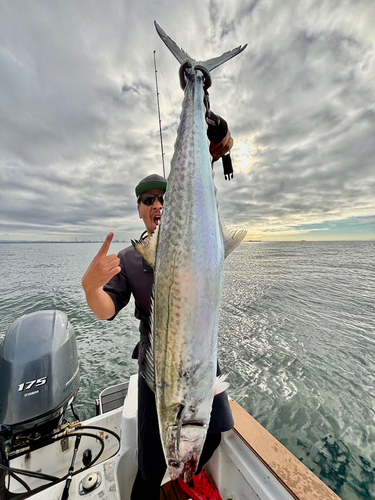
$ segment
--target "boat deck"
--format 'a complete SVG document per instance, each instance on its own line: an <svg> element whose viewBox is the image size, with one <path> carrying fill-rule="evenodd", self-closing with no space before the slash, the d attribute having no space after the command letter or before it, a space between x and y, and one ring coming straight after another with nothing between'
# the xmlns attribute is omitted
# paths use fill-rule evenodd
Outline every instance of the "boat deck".
<svg viewBox="0 0 375 500"><path fill-rule="evenodd" d="M341 500L338 496L293 455L237 403L231 399L230 403L235 423L233 431L229 431L222 441L220 452L212 463L212 470L207 466L208 472L214 480L223 498L234 498L232 491L240 492L240 498L258 499L263 498L275 499L322 500ZM100 394L97 406L98 414L109 412L119 405L123 404L128 389L127 383L108 388ZM189 500L189 495L182 491L177 481L164 483L160 490L160 500ZM129 413L124 418L135 418L132 412L136 406L136 400L128 399ZM131 378L136 388L136 375Z"/></svg>
<svg viewBox="0 0 375 500"><path fill-rule="evenodd" d="M191 497L187 494L182 490L181 489L177 481L168 481L170 482L164 484L161 488L160 500L187 500Z"/></svg>
<svg viewBox="0 0 375 500"><path fill-rule="evenodd" d="M110 387L102 391L96 403L97 411L97 415L108 412L123 405L126 396L128 391L129 381L112 387ZM177 481L169 481L160 488L160 500L187 500L191 497L180 488Z"/></svg>

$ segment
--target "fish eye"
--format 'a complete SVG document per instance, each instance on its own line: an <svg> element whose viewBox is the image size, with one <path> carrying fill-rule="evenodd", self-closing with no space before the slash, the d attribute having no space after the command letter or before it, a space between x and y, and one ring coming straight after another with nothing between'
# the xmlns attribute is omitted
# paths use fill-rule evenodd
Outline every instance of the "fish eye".
<svg viewBox="0 0 375 500"><path fill-rule="evenodd" d="M180 462L176 460L170 459L169 461L169 465L174 468L178 468L180 466Z"/></svg>

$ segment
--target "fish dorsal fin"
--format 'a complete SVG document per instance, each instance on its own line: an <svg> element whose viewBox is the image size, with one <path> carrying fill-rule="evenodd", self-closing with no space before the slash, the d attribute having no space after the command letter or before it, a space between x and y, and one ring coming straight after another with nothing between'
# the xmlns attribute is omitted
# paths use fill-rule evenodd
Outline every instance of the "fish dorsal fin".
<svg viewBox="0 0 375 500"><path fill-rule="evenodd" d="M143 375L147 384L151 390L155 393L156 389L155 376L155 364L154 353L152 345L151 345L147 351L146 353L145 366L145 371Z"/></svg>
<svg viewBox="0 0 375 500"><path fill-rule="evenodd" d="M219 212L219 220L224 242L224 259L240 244L247 234L247 230L229 230L226 226Z"/></svg>
<svg viewBox="0 0 375 500"><path fill-rule="evenodd" d="M152 268L155 268L156 256L157 245L158 239L159 227L158 225L152 237L147 240L130 240L133 246L141 255Z"/></svg>
<svg viewBox="0 0 375 500"><path fill-rule="evenodd" d="M205 69L209 72L237 55L243 51L247 46L247 44L228 51L224 53L220 56L203 61L197 61L181 48L172 40L158 24L155 20L154 22L155 27L160 37L165 44L180 63L182 65L187 62L189 62L193 68L197 66L203 67Z"/></svg>
<svg viewBox="0 0 375 500"><path fill-rule="evenodd" d="M147 349L144 361L144 370L139 371L145 380L150 389L155 393L156 389L155 374L155 363L153 343L153 336L151 332L149 335L149 341L150 345ZM149 326L152 333L153 324L154 324L153 318L154 310L154 298L152 293L150 308Z"/></svg>

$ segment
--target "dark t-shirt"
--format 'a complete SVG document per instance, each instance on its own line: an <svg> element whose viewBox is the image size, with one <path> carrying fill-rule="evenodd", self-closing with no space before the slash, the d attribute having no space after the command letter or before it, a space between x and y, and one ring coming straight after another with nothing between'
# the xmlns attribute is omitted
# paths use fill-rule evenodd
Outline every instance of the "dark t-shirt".
<svg viewBox="0 0 375 500"><path fill-rule="evenodd" d="M149 325L151 298L154 279L154 275L153 270L136 250L132 245L119 252L118 256L120 259L121 272L113 277L103 288L111 297L115 306L115 314L111 319L115 317L122 308L128 304L132 293L135 300L135 317L140 320L143 325Z"/></svg>

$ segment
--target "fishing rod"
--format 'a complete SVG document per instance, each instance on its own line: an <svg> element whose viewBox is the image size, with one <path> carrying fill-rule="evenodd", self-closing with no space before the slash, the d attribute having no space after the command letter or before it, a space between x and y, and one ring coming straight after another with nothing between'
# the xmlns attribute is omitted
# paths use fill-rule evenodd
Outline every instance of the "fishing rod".
<svg viewBox="0 0 375 500"><path fill-rule="evenodd" d="M165 167L164 154L163 143L162 132L161 121L160 108L159 99L158 82L157 78L156 59L156 53L155 49L153 53L154 55L154 59L155 77L156 89L157 105L158 111L159 125L159 129L161 148L162 161L163 169L163 176L166 177Z"/></svg>

